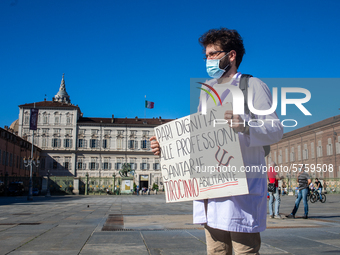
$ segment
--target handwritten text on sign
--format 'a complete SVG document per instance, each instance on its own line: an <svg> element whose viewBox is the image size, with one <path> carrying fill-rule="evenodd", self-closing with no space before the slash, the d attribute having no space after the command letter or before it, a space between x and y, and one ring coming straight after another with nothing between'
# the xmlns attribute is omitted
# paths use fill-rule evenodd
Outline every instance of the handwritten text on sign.
<svg viewBox="0 0 340 255"><path fill-rule="evenodd" d="M206 115L198 113L181 118L155 128L155 134L161 148L161 168L167 202L174 202L194 200L248 194L247 182L245 173L238 171L243 165L243 161L238 136L228 125L219 125L213 126L214 119L224 119L224 112L231 107L227 105L219 106L209 109Z"/></svg>

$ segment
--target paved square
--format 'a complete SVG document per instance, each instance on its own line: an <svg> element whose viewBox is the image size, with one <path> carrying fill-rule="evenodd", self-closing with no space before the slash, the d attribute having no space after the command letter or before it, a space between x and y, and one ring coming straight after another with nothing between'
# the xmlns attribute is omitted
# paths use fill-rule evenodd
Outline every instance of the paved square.
<svg viewBox="0 0 340 255"><path fill-rule="evenodd" d="M0 254L135 254L206 254L206 247L203 226L192 224L192 202L186 202L166 204L164 194L159 195L129 196L83 196L35 197L33 201L27 201L25 197L0 197ZM310 212L310 218L306 220L302 219L303 207L299 209L296 219L268 219L267 224L268 229L261 234L262 238L261 254L340 254L340 195L328 195L326 204L319 203L309 204ZM289 214L293 207L295 198L290 196L283 196L281 202L280 214ZM112 226L105 231L105 226Z"/></svg>

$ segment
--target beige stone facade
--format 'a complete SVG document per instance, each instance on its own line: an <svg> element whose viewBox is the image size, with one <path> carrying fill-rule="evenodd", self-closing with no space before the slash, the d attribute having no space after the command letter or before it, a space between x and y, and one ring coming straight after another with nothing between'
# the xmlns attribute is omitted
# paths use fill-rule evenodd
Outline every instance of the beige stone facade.
<svg viewBox="0 0 340 255"><path fill-rule="evenodd" d="M116 118L113 114L110 118L85 117L77 105L71 104L70 97L66 92L64 76L63 75L59 91L52 101L46 101L19 105L19 120L17 121L18 135L27 141L32 142L32 133L29 129L30 109L35 108L39 109L37 125L34 138L34 144L42 150L39 170L41 176L46 176L48 172L53 176L85 177L86 175L97 178L110 178L114 175L118 176L124 163L129 163L134 171L135 184L147 187L151 186L155 183L162 187L162 180L160 167L159 156L155 156L151 151L149 138L154 135L154 128L171 120L159 118Z"/></svg>

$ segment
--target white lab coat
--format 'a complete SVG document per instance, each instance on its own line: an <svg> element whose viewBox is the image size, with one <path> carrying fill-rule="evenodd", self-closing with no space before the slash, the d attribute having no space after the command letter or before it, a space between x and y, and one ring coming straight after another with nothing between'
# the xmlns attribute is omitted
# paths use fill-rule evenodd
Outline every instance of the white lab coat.
<svg viewBox="0 0 340 255"><path fill-rule="evenodd" d="M249 191L249 195L245 195L208 199L207 215L206 216L203 200L194 201L193 206L193 220L195 224L202 224L206 223L210 227L227 231L253 233L264 231L266 227L267 201L267 173L250 172L246 173ZM250 127L250 135L245 135L242 133L238 133L243 158L245 166L266 166L263 146L272 144L281 140L283 133L283 127L279 121L268 121L261 127ZM271 92L265 83L256 78L250 78L248 83L253 89L253 104L256 110L261 110L270 109L272 102ZM216 84L216 80L208 81L217 91L220 96L223 91L223 85ZM256 119L278 119L275 112L269 115L263 116L255 115ZM227 97L223 101L223 105L227 102L232 102L232 97L230 92ZM207 108L215 106L213 99L207 101ZM252 118L248 115L242 115L243 119L247 121ZM237 73L234 77L238 82L241 74ZM252 126L256 125L260 126L262 124L251 122ZM206 92L201 92L201 96L206 96Z"/></svg>

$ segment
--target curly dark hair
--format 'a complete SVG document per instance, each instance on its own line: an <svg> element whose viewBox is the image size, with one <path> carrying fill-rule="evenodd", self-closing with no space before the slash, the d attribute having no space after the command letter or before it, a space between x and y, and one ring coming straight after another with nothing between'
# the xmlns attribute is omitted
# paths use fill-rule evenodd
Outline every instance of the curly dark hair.
<svg viewBox="0 0 340 255"><path fill-rule="evenodd" d="M227 51L228 52L232 50L236 50L236 67L238 68L242 61L243 56L245 53L245 49L243 44L243 40L239 33L235 30L231 30L223 27L219 29L212 29L202 35L199 39L199 43L205 48L209 45L212 44L217 45L221 47L223 51Z"/></svg>

